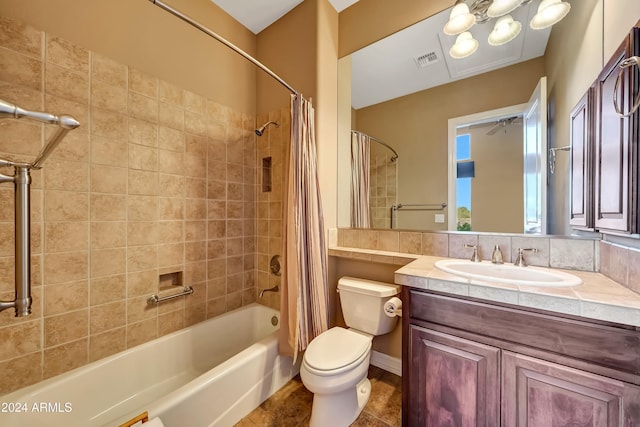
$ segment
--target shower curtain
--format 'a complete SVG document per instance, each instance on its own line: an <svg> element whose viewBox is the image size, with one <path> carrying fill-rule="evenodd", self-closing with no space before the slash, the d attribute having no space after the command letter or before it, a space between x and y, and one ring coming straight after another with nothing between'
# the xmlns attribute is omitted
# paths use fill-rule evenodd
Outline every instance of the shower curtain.
<svg viewBox="0 0 640 427"><path fill-rule="evenodd" d="M299 352L304 350L313 338L328 329L329 321L329 298L327 286L327 256L317 168L314 120L314 111L311 103L300 96L291 95L291 143L289 155L283 227L284 260L281 297L281 322L279 344L280 353L292 356L296 359Z"/></svg>
<svg viewBox="0 0 640 427"><path fill-rule="evenodd" d="M370 136L359 132L352 132L351 151L351 168L352 172L351 183L351 227L356 228L370 228Z"/></svg>

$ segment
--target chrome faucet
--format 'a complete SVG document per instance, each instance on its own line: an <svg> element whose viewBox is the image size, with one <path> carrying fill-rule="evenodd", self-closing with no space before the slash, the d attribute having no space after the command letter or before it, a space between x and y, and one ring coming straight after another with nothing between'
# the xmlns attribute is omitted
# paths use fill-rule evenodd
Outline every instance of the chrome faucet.
<svg viewBox="0 0 640 427"><path fill-rule="evenodd" d="M277 292L279 291L279 287L280 286L276 285L274 287L266 289L262 289L259 294L259 298L263 298L265 292Z"/></svg>
<svg viewBox="0 0 640 427"><path fill-rule="evenodd" d="M476 245L464 244L464 247L473 249L473 251L470 261L475 262L481 262L481 260L478 253L478 246Z"/></svg>
<svg viewBox="0 0 640 427"><path fill-rule="evenodd" d="M538 249L534 248L518 248L518 254L515 262L514 263L515 266L525 267L528 265L525 260L524 257L524 251L537 252L538 252Z"/></svg>
<svg viewBox="0 0 640 427"><path fill-rule="evenodd" d="M495 264L504 264L503 257L499 244L496 244L493 250L491 262Z"/></svg>

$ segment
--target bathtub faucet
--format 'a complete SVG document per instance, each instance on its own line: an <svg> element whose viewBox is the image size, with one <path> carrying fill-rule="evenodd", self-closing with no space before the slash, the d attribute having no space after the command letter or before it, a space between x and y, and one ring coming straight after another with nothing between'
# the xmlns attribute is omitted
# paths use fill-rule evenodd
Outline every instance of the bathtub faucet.
<svg viewBox="0 0 640 427"><path fill-rule="evenodd" d="M259 294L259 298L263 298L265 292L277 292L279 291L279 287L280 286L276 285L274 287L266 289L262 289Z"/></svg>

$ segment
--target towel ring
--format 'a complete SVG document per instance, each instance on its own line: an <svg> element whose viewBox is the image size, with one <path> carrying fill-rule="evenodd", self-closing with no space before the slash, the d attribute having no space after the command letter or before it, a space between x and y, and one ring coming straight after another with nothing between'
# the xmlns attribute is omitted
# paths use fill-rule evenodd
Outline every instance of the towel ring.
<svg viewBox="0 0 640 427"><path fill-rule="evenodd" d="M620 82L620 78L625 68L632 67L635 63L640 69L640 57L636 56L633 56L620 62L619 66L621 69L616 79L613 95L613 102L614 108L617 114L621 117L628 117L635 113L640 107L640 93L639 93L631 110L626 114L621 112L620 108L618 106L617 97L617 93Z"/></svg>

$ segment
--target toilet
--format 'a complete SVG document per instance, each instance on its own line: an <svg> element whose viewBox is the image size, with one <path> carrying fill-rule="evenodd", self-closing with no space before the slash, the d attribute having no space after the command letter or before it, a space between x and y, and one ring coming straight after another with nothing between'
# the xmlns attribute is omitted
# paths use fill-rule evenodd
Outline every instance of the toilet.
<svg viewBox="0 0 640 427"><path fill-rule="evenodd" d="M367 378L373 337L391 332L397 323L397 317L391 317L385 314L383 307L388 300L399 293L400 287L395 285L350 277L342 277L337 285L345 323L350 328L334 327L322 333L310 342L304 354L300 372L302 382L308 390L314 393L310 427L347 427L356 419L369 399L371 388L370 380Z"/></svg>

